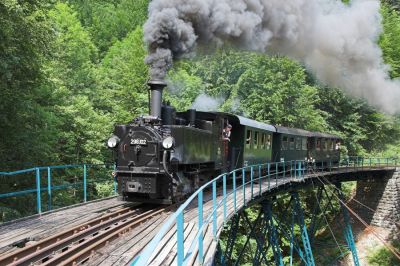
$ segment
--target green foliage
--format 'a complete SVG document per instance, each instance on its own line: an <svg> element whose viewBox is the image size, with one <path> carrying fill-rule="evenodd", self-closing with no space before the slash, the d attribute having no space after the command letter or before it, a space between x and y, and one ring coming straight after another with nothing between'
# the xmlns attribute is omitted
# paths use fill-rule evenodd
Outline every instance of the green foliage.
<svg viewBox="0 0 400 266"><path fill-rule="evenodd" d="M97 88L98 96L93 99L96 107L109 113L111 113L114 123L126 123L135 116L147 112L148 99L147 92L148 69L144 62L146 51L143 42L143 30L139 27L133 31L125 38L121 41L117 41L109 50L102 61L97 72L98 83Z"/></svg>
<svg viewBox="0 0 400 266"><path fill-rule="evenodd" d="M139 26L143 25L147 17L147 12L148 0L116 0L112 1L98 0L71 0L70 2L75 5L79 13L79 16L85 27L87 27L96 45L102 53L107 51L116 41L121 40L126 37L127 34L134 30Z"/></svg>
<svg viewBox="0 0 400 266"><path fill-rule="evenodd" d="M104 142L112 128L109 118L103 111L95 109L91 100L97 93L94 86L95 82L95 64L97 57L97 50L95 46L92 42L89 35L81 25L76 13L66 3L58 3L49 14L57 37L53 43L54 51L52 58L48 61L46 66L48 74L51 78L46 85L50 87L53 93L55 103L53 111L57 116L58 139L57 152L59 161L71 163L86 161L98 162L102 160L105 150Z"/></svg>
<svg viewBox="0 0 400 266"><path fill-rule="evenodd" d="M387 6L388 6L395 10L399 11L400 9L400 4L398 0L381 0L382 3L387 4Z"/></svg>
<svg viewBox="0 0 400 266"><path fill-rule="evenodd" d="M55 118L49 111L47 103L41 100L48 97L51 92L40 90L40 84L45 78L41 69L41 63L43 59L49 52L48 42L52 39L49 25L46 20L46 14L47 6L46 1L24 1L20 2L7 0L0 3L0 110L0 122L1 126L0 135L0 167L4 169L16 167L22 162L38 163L50 159L52 151L51 147L55 140L51 135L53 131L50 125Z"/></svg>
<svg viewBox="0 0 400 266"><path fill-rule="evenodd" d="M110 182L100 183L95 183L95 190L98 198L102 198L109 197L115 194L114 193L113 187L114 185L112 181L108 181Z"/></svg>
<svg viewBox="0 0 400 266"><path fill-rule="evenodd" d="M388 116L378 112L377 110L369 106L364 102L358 99L354 99L347 96L339 89L325 88L320 88L319 93L321 100L318 107L328 115L326 120L335 133L343 137L345 139L343 148L348 149L349 154L354 154L365 155L375 150L385 150L387 145L394 142L399 142L400 132L399 124L396 118Z"/></svg>
<svg viewBox="0 0 400 266"><path fill-rule="evenodd" d="M53 54L51 58L50 67L53 73L52 80L58 88L59 86L67 87L71 93L85 93L91 95L86 90L90 89L94 82L93 71L97 56L97 49L91 40L90 36L81 25L80 21L77 18L77 13L66 4L60 2L49 13L56 36L53 46Z"/></svg>
<svg viewBox="0 0 400 266"><path fill-rule="evenodd" d="M391 66L391 71L390 73L392 78L396 78L400 77L400 48L399 50L400 42L400 16L399 12L390 8L386 5L383 5L381 13L383 17L383 25L384 31L380 39L380 46L382 49L385 62ZM396 6L399 6L398 2Z"/></svg>
<svg viewBox="0 0 400 266"><path fill-rule="evenodd" d="M368 256L368 261L371 266L399 266L400 262L398 258L390 251L386 247L382 247L378 249L371 252ZM400 241L393 241L392 245L398 250L400 250Z"/></svg>
<svg viewBox="0 0 400 266"><path fill-rule="evenodd" d="M204 90L203 82L201 78L191 74L185 69L184 64L190 64L187 62L181 62L181 64L169 73L169 85L164 98L166 101L170 101L171 103L177 110L182 111L189 109L195 100L197 96L201 94Z"/></svg>
<svg viewBox="0 0 400 266"><path fill-rule="evenodd" d="M146 55L142 27L147 15L148 0L133 1L123 0L56 1L52 6L45 1L18 2L7 0L0 4L1 61L0 66L1 95L0 104L0 121L2 125L0 149L2 169L8 167L55 162L72 162L81 160L98 161L104 160L107 156L102 144L112 129L112 123L125 123L137 115L147 112L147 89L148 69L143 60ZM198 95L205 94L225 100L219 109L270 123L331 132L343 136L345 140L344 150L352 154L382 153L386 149L386 145L398 141L400 132L398 118L386 116L361 101L350 98L337 89L319 87L301 65L288 58L236 51L225 48L208 55L199 54L194 60L181 60L169 74L170 87L164 98L181 110L189 108ZM392 66L392 77L399 77L399 14L386 4L382 10L384 21L384 33L380 41L386 62ZM391 154L396 155L398 149L393 145Z"/></svg>

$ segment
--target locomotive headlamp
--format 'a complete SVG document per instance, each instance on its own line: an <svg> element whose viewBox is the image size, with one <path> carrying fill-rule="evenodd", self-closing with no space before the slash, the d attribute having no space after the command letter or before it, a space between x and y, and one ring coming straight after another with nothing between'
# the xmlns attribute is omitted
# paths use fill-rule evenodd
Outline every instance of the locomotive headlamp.
<svg viewBox="0 0 400 266"><path fill-rule="evenodd" d="M107 144L108 147L110 148L114 148L118 145L119 141L120 141L118 137L114 136L112 136L112 137L108 139Z"/></svg>
<svg viewBox="0 0 400 266"><path fill-rule="evenodd" d="M168 149L166 150L172 149L175 144L175 139L173 137L169 136L170 137L166 137L162 142L162 145L164 149Z"/></svg>

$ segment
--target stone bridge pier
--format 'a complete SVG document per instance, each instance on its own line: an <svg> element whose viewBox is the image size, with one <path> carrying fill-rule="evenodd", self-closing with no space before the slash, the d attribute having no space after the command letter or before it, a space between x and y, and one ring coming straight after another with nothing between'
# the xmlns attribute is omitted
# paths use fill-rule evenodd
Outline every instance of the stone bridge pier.
<svg viewBox="0 0 400 266"><path fill-rule="evenodd" d="M354 199L373 209L374 211L362 206L358 203L354 201L351 204L354 209L368 224L389 229L393 232L396 231L400 231L400 168L396 168L396 170L389 172L383 176L379 177L375 176L367 176L366 178L357 181L356 195L355 195Z"/></svg>

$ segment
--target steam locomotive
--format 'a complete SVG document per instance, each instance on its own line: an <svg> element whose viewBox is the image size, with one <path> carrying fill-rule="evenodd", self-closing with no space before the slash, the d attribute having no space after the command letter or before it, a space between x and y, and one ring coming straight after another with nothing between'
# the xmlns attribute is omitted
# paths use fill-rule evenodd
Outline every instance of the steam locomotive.
<svg viewBox="0 0 400 266"><path fill-rule="evenodd" d="M338 146L341 140L338 136L322 133L270 125L233 114L218 112L201 112L191 109L184 112L178 112L171 106L167 104L162 104L162 93L166 85L165 81L149 81L150 92L150 115L144 115L137 118L127 125L119 125L115 127L114 134L107 142L108 147L113 150L116 158L116 172L119 192L123 199L129 201L169 204L179 200L193 192L204 183L221 173L245 166L259 163L296 160L313 160L317 165L329 160L334 163L339 161L339 151ZM223 136L224 128L230 124L232 128L229 139Z"/></svg>

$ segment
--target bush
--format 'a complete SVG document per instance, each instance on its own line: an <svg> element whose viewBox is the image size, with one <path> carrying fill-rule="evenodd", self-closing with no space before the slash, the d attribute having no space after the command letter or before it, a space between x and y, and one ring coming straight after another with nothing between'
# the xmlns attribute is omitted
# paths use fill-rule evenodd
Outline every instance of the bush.
<svg viewBox="0 0 400 266"><path fill-rule="evenodd" d="M398 258L388 249L386 247L382 247L375 251L370 255L368 257L368 261L370 265L377 266L400 266L400 262ZM397 250L400 250L400 242L398 239L397 241L393 241L392 244Z"/></svg>

